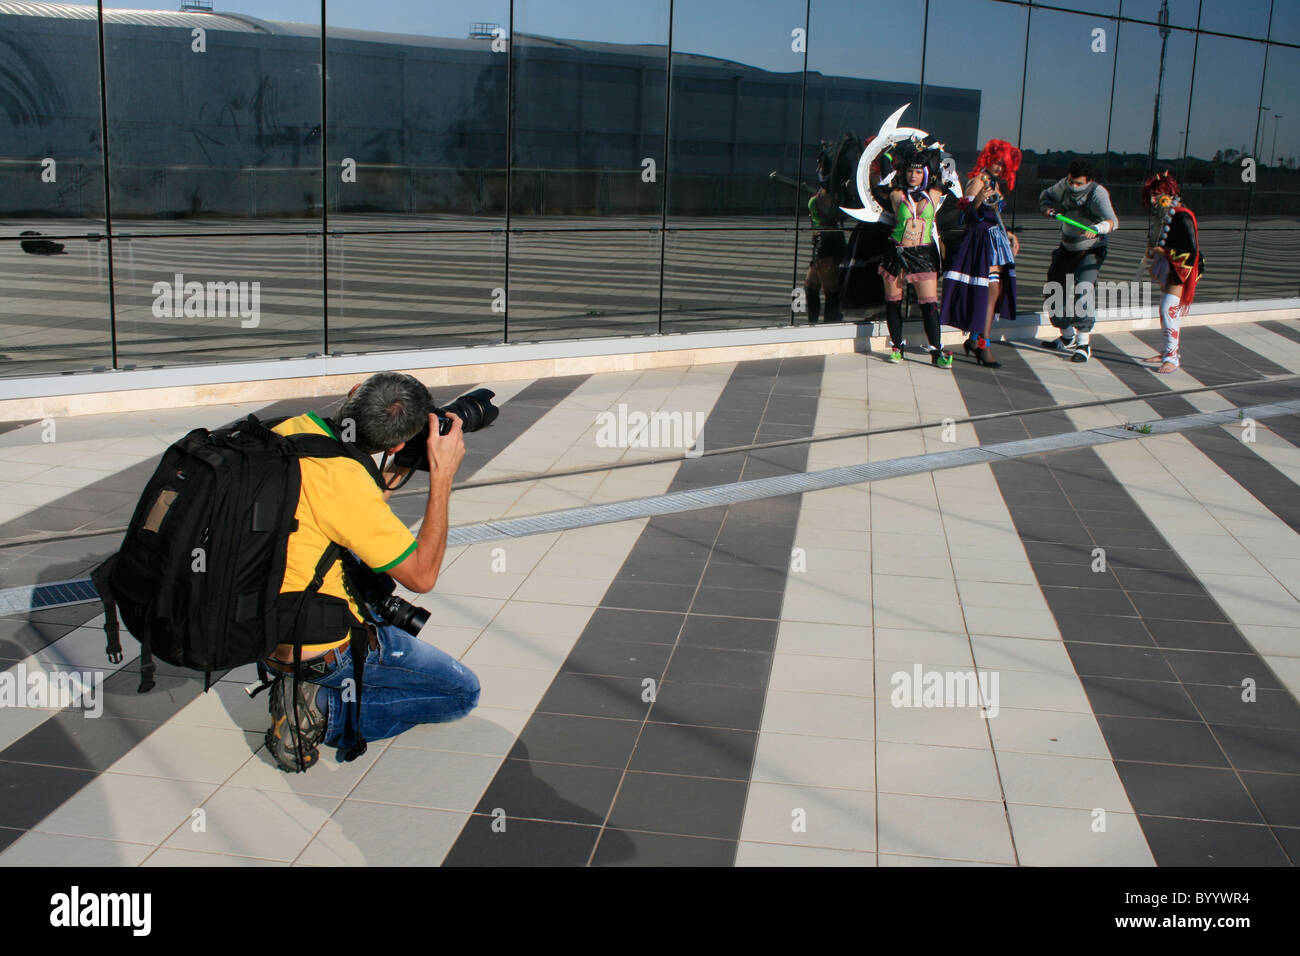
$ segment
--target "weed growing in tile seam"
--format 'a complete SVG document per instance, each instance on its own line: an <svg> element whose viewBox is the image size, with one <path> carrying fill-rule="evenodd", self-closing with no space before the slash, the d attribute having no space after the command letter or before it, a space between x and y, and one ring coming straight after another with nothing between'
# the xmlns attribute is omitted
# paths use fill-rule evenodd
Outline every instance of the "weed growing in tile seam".
<svg viewBox="0 0 1300 956"><path fill-rule="evenodd" d="M1000 673L995 671L925 671L922 664L916 663L911 671L896 671L891 676L891 705L897 708L979 707L984 719L992 719L999 714L999 689Z"/></svg>

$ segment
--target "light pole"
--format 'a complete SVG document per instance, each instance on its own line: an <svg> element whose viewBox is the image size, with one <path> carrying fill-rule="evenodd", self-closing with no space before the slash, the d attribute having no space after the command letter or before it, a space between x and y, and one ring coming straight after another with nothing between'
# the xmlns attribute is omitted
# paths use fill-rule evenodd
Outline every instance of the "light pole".
<svg viewBox="0 0 1300 956"><path fill-rule="evenodd" d="M1257 130L1253 150L1253 154L1254 158L1258 159L1259 147L1259 142L1262 131L1260 123L1257 118ZM1257 108L1257 117L1259 112L1266 112L1272 109L1270 106L1261 106ZM1266 115L1262 120L1266 124L1267 117Z"/></svg>
<svg viewBox="0 0 1300 956"><path fill-rule="evenodd" d="M1163 82L1165 71L1167 42L1170 34L1169 21L1168 0L1163 0L1158 16L1158 22L1160 26L1161 48L1157 88L1155 96L1152 127L1148 161L1148 174L1154 173L1157 159L1160 119L1160 112Z"/></svg>
<svg viewBox="0 0 1300 956"><path fill-rule="evenodd" d="M1276 147L1276 143L1278 131L1278 121L1282 118L1282 114L1274 114L1275 120L1275 128L1271 152L1273 159L1272 163L1269 165L1277 166Z"/></svg>

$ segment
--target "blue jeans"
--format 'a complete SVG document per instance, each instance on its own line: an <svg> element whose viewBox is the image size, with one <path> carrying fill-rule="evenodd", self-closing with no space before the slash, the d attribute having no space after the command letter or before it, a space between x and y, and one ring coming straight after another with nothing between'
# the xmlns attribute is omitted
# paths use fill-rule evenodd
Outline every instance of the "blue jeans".
<svg viewBox="0 0 1300 956"><path fill-rule="evenodd" d="M455 720L467 714L478 702L481 687L475 674L449 655L393 626L381 625L378 629L379 648L369 651L364 665L360 729L366 741L392 737L418 724ZM328 715L324 742L348 747L356 738L354 692L344 701L344 687L352 684L353 672L350 646L340 651L333 671L314 682L322 685L316 701Z"/></svg>

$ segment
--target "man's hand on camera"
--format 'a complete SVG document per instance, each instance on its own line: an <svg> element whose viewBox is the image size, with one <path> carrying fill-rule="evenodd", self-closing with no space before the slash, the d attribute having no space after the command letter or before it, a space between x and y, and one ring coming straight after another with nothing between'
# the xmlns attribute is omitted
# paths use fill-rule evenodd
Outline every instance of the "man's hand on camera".
<svg viewBox="0 0 1300 956"><path fill-rule="evenodd" d="M439 435L439 420L436 414L430 413L430 429L427 447L431 475L442 475L449 479L454 476L465 455L462 425L461 419L454 413L448 412L447 416L453 423L446 435Z"/></svg>

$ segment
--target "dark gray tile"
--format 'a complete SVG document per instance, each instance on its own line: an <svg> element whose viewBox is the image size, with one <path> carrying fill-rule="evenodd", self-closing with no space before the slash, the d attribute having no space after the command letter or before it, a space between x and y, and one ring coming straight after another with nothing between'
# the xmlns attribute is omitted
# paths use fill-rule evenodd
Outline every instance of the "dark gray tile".
<svg viewBox="0 0 1300 956"><path fill-rule="evenodd" d="M1119 566L1114 569L1115 576L1126 589L1136 591L1178 594L1192 594L1201 595L1205 593L1204 588L1194 575L1189 572L1164 570L1144 570Z"/></svg>
<svg viewBox="0 0 1300 956"><path fill-rule="evenodd" d="M579 639L560 669L566 673L607 675L634 678L639 681L649 678L657 681L663 674L672 650L671 645L617 641Z"/></svg>
<svg viewBox="0 0 1300 956"><path fill-rule="evenodd" d="M1102 590L1082 588L1066 588L1045 586L1040 589L1052 612L1088 614L1095 616L1136 617L1136 611L1124 592L1117 590Z"/></svg>
<svg viewBox="0 0 1300 956"><path fill-rule="evenodd" d="M1136 570L1181 572L1188 573L1188 569L1176 553L1166 546L1154 548L1120 547L1112 545L1106 549L1107 565L1113 569L1128 568Z"/></svg>
<svg viewBox="0 0 1300 956"><path fill-rule="evenodd" d="M602 835L592 860L592 866L683 866L728 867L734 864L737 843L732 841L697 837L689 837L625 830L607 829Z"/></svg>
<svg viewBox="0 0 1300 956"><path fill-rule="evenodd" d="M748 780L757 739L756 732L677 724L647 723L642 731L629 769L640 771Z"/></svg>
<svg viewBox="0 0 1300 956"><path fill-rule="evenodd" d="M1069 642L1110 644L1153 647L1154 643L1143 621L1135 617L1120 617L1095 615L1084 613L1068 613L1059 611L1054 613L1063 639Z"/></svg>
<svg viewBox="0 0 1300 956"><path fill-rule="evenodd" d="M610 827L734 840L738 838L747 785L745 781L708 779L666 774L627 773L609 819Z"/></svg>
<svg viewBox="0 0 1300 956"><path fill-rule="evenodd" d="M602 824L615 795L623 769L544 763L514 759L506 759L480 800L475 812L490 815L499 808L510 818L523 818L592 825Z"/></svg>
<svg viewBox="0 0 1300 956"><path fill-rule="evenodd" d="M1245 653L1253 653L1253 649L1233 626L1228 623L1148 620L1145 624L1155 643L1162 648Z"/></svg>
<svg viewBox="0 0 1300 956"><path fill-rule="evenodd" d="M1265 771L1283 773L1300 774L1300 731L1284 730L1273 728L1230 726L1217 724L1210 727L1232 765L1241 770Z"/></svg>
<svg viewBox="0 0 1300 956"><path fill-rule="evenodd" d="M1243 772L1241 776L1249 793L1255 800L1268 823L1275 826L1300 827L1300 774L1288 773Z"/></svg>
<svg viewBox="0 0 1300 956"><path fill-rule="evenodd" d="M1139 821L1157 865L1178 867L1231 866L1288 866L1288 859L1268 827L1207 821L1139 816Z"/></svg>
<svg viewBox="0 0 1300 956"><path fill-rule="evenodd" d="M779 624L777 620L711 616L689 614L681 631L680 647L707 647L746 651L770 652L774 650Z"/></svg>
<svg viewBox="0 0 1300 956"><path fill-rule="evenodd" d="M1115 765L1135 811L1142 814L1244 823L1265 822L1233 770L1122 761L1117 760Z"/></svg>
<svg viewBox="0 0 1300 956"><path fill-rule="evenodd" d="M1178 684L1122 679L1081 676L1080 680L1089 697L1094 715L1159 718L1181 720L1198 720L1199 716L1183 686Z"/></svg>
<svg viewBox="0 0 1300 956"><path fill-rule="evenodd" d="M679 646L675 651L665 676L668 681L761 688L766 686L771 664L771 655L759 652L735 651L711 648Z"/></svg>
<svg viewBox="0 0 1300 956"><path fill-rule="evenodd" d="M694 587L698 585L705 570L706 561L703 555L677 560L669 560L657 557L638 555L634 552L625 562L618 574L616 582L666 584Z"/></svg>
<svg viewBox="0 0 1300 956"><path fill-rule="evenodd" d="M649 703L642 701L643 685L639 679L561 673L556 676L537 708L538 712L642 720L649 709Z"/></svg>
<svg viewBox="0 0 1300 956"><path fill-rule="evenodd" d="M1140 615L1145 619L1156 619L1178 621L1225 622L1229 620L1213 600L1206 596L1129 591L1128 595Z"/></svg>
<svg viewBox="0 0 1300 956"><path fill-rule="evenodd" d="M722 588L752 590L784 591L787 574L784 570L731 564L710 563L703 577L702 586L706 588Z"/></svg>
<svg viewBox="0 0 1300 956"><path fill-rule="evenodd" d="M684 612L690 607L696 588L692 586L634 582L617 579L610 586L601 602L601 607L614 607L627 609Z"/></svg>
<svg viewBox="0 0 1300 956"><path fill-rule="evenodd" d="M581 640L598 639L602 640L670 644L675 643L686 617L680 613L658 613L606 608L596 608L583 633Z"/></svg>
<svg viewBox="0 0 1300 956"><path fill-rule="evenodd" d="M1158 533L1152 531L1106 528L1108 529L1097 529L1094 536L1097 545L1106 549L1109 554L1112 549L1117 550L1129 548L1152 550L1169 550L1168 542Z"/></svg>
<svg viewBox="0 0 1300 956"><path fill-rule="evenodd" d="M1066 646L1077 673L1081 676L1124 678L1152 681L1175 681L1174 674L1157 649L1148 647L1066 642Z"/></svg>
<svg viewBox="0 0 1300 956"><path fill-rule="evenodd" d="M1300 828L1289 828L1273 827L1272 832L1289 858L1293 866L1300 865Z"/></svg>
<svg viewBox="0 0 1300 956"><path fill-rule="evenodd" d="M1252 727L1269 727L1287 730L1300 730L1300 707L1287 691L1255 690L1255 700L1242 701L1243 688L1237 687L1224 687L1187 684L1183 685L1208 724Z"/></svg>
<svg viewBox="0 0 1300 956"><path fill-rule="evenodd" d="M1204 724L1198 721L1166 720L1159 719L1101 716L1097 719L1113 758L1117 760L1216 767L1229 767L1228 762L1214 736Z"/></svg>
<svg viewBox="0 0 1300 956"><path fill-rule="evenodd" d="M1080 589L1101 589L1118 590L1120 585L1111 570L1093 572L1090 560L1081 562L1076 564L1058 564L1038 563L1032 566L1040 586L1050 587L1070 587Z"/></svg>
<svg viewBox="0 0 1300 956"><path fill-rule="evenodd" d="M534 713L509 754L513 758L543 762L564 763L621 769L626 767L642 725L639 720L621 720L542 713Z"/></svg>
<svg viewBox="0 0 1300 956"><path fill-rule="evenodd" d="M1094 538L1088 530L1077 523L1073 525L1046 522L1040 523L1026 523L1016 520L1016 530L1023 540L1072 545L1079 548L1089 549L1094 546Z"/></svg>
<svg viewBox="0 0 1300 956"><path fill-rule="evenodd" d="M1165 659L1181 681L1190 684L1213 684L1241 688L1243 680L1247 678L1254 680L1257 687L1278 690L1282 687L1265 663L1255 654L1238 654L1207 651L1167 650L1162 652Z"/></svg>
<svg viewBox="0 0 1300 956"><path fill-rule="evenodd" d="M657 699L651 715L658 722L687 724L748 730L757 730L761 722L765 691L757 687L733 687L705 684L664 681L659 685Z"/></svg>
<svg viewBox="0 0 1300 956"><path fill-rule="evenodd" d="M692 614L723 616L736 616L743 615L754 618L773 619L779 618L783 600L782 591L701 587L691 607Z"/></svg>
<svg viewBox="0 0 1300 956"><path fill-rule="evenodd" d="M443 866L583 866L587 863L600 831L599 827L506 818L504 831L493 827L495 817L475 814L470 817L444 861Z"/></svg>

